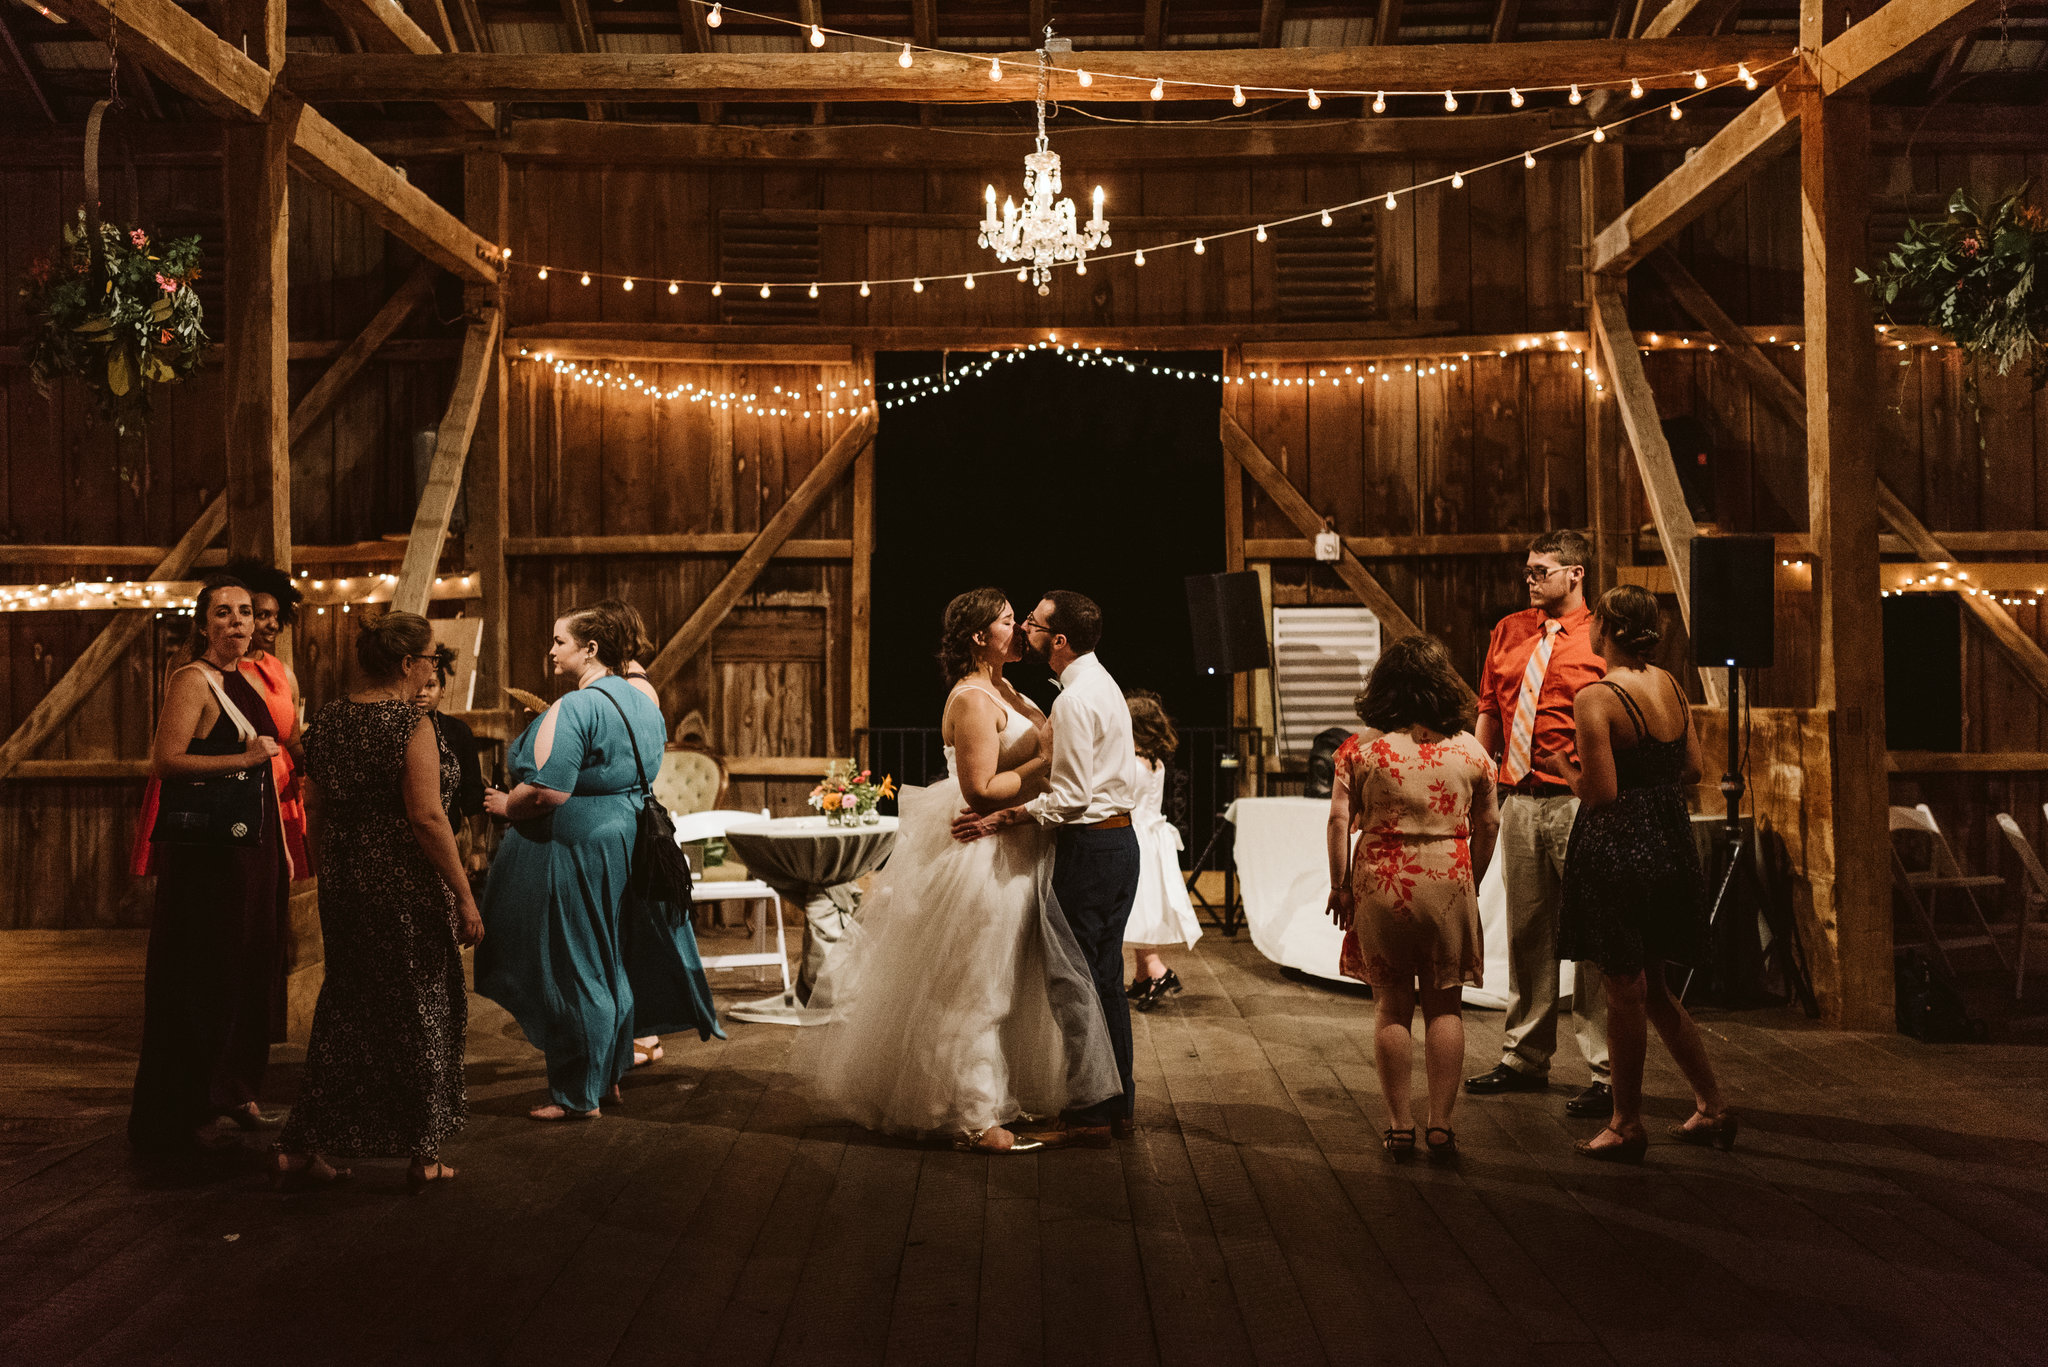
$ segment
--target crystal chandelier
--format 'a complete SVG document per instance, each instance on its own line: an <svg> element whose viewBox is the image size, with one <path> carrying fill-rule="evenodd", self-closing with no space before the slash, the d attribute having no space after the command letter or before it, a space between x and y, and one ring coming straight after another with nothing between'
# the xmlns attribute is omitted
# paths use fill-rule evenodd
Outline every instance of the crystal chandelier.
<svg viewBox="0 0 2048 1367"><path fill-rule="evenodd" d="M1025 205L1020 213L1014 199L1006 197L1000 220L996 213L996 188L990 183L985 192L985 216L980 226L979 245L993 250L999 262L1020 262L1019 279L1034 282L1041 297L1049 293L1049 279L1056 264L1071 261L1084 264L1087 252L1113 245L1103 213L1104 193L1099 185L1093 190L1093 216L1085 225L1079 224L1073 199L1062 197L1061 158L1049 148L1045 118L1049 51L1066 46L1066 40L1053 40L1050 26L1046 28L1046 46L1038 51L1036 150L1025 158Z"/></svg>

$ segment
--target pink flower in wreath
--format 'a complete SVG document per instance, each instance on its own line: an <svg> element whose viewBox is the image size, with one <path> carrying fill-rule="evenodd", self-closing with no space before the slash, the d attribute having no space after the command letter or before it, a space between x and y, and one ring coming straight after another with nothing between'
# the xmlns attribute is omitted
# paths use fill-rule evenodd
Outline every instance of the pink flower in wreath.
<svg viewBox="0 0 2048 1367"><path fill-rule="evenodd" d="M166 294L175 293L179 286L178 281L159 272L156 276L156 281L159 286Z"/></svg>
<svg viewBox="0 0 2048 1367"><path fill-rule="evenodd" d="M129 236L133 246L139 249L147 246L148 240L146 232L139 228L130 230Z"/></svg>
<svg viewBox="0 0 2048 1367"><path fill-rule="evenodd" d="M173 339L173 333L168 329L164 329L160 331L159 340L159 345L169 345Z"/></svg>

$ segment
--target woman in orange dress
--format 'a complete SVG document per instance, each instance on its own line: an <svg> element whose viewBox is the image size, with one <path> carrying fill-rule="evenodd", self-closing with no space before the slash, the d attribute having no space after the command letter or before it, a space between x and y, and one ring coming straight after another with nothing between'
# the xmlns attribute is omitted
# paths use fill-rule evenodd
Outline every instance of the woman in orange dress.
<svg viewBox="0 0 2048 1367"><path fill-rule="evenodd" d="M274 651L281 629L293 624L302 595L287 573L249 558L232 562L227 571L250 587L254 611L254 633L241 667L265 702L280 738L280 750L273 760L273 776L280 803L284 836L295 880L314 876L300 776L305 762L300 720L301 696L295 673Z"/></svg>
<svg viewBox="0 0 2048 1367"><path fill-rule="evenodd" d="M1429 1105L1425 1138L1432 1156L1455 1156L1456 1142L1450 1123L1464 1058L1462 987L1482 982L1483 947L1475 888L1492 857L1498 829L1494 766L1468 728L1467 696L1442 643L1417 634L1394 642L1380 657L1354 707L1368 727L1338 749L1329 821L1330 915L1345 933L1339 971L1373 986L1376 1066L1390 1116L1382 1147L1395 1160L1415 1151L1416 1127L1411 1099L1412 1019L1419 999L1425 1022L1425 1065Z"/></svg>

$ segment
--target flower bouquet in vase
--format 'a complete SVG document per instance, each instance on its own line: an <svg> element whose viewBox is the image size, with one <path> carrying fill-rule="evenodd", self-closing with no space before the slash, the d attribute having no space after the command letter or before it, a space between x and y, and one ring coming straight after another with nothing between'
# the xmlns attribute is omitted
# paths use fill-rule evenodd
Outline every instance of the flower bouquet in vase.
<svg viewBox="0 0 2048 1367"><path fill-rule="evenodd" d="M824 777L809 795L809 805L823 814L829 825L841 827L880 823L880 814L875 810L880 800L895 797L896 790L892 777L886 776L880 781L873 781L870 771L856 768L852 760L835 760Z"/></svg>

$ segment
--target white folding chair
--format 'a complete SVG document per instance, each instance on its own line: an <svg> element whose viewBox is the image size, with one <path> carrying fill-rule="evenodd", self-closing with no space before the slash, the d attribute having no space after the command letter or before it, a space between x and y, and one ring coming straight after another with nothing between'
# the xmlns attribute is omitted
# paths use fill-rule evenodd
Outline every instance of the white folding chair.
<svg viewBox="0 0 2048 1367"><path fill-rule="evenodd" d="M788 969L787 948L781 897L772 887L757 879L712 882L699 875L693 879L693 902L735 902L758 907L759 914L748 916L755 936L753 952L701 956L701 965L707 970L752 968L757 970L771 966L779 968L784 996L793 998L793 988ZM729 829L766 820L766 813L714 810L687 814L674 819L678 845L724 836ZM769 921L774 925L774 949L768 947Z"/></svg>
<svg viewBox="0 0 2048 1367"><path fill-rule="evenodd" d="M1999 812L1994 819L2020 858L2024 874L2025 892L2016 929L2015 964L2015 1000L2023 998L2027 951L2030 935L2048 933L2048 925L2036 917L2048 904L2048 870L2044 870L2038 855L2011 815ZM2044 803L2044 816L2048 816L2048 803Z"/></svg>
<svg viewBox="0 0 2048 1367"><path fill-rule="evenodd" d="M1948 950L1989 946L2003 968L2010 967L1975 894L1979 889L2004 888L2005 879L1997 875L1967 875L1961 868L1930 810L1923 803L1915 807L1891 806L1888 810L1894 880L1925 931L1927 940L1952 974L1954 970ZM1938 896L1943 890L1962 893L1984 934L1944 937L1937 926ZM1926 849L1926 861L1909 864L1901 854L1899 836L1903 831Z"/></svg>

